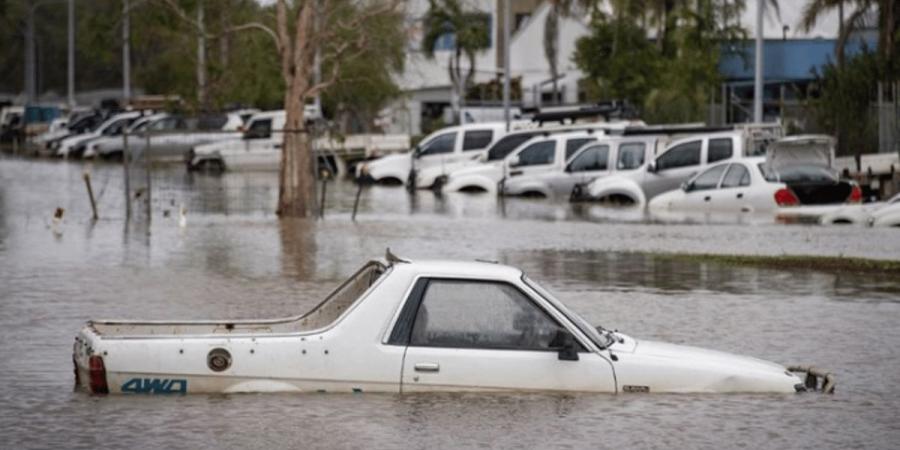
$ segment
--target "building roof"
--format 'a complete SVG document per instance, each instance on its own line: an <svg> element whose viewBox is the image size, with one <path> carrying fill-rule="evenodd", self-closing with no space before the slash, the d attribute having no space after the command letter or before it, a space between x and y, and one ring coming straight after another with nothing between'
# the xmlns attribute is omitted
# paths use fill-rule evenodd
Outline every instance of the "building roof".
<svg viewBox="0 0 900 450"><path fill-rule="evenodd" d="M834 61L836 40L832 39L789 39L785 40L764 40L764 78L768 81L797 81L813 79L816 72L821 73L827 62ZM726 80L733 81L753 80L754 76L755 52L755 44L753 40L746 40L736 44L728 44L723 48L719 64L719 71ZM847 43L845 51L848 56L863 52L864 44L861 39L854 39Z"/></svg>

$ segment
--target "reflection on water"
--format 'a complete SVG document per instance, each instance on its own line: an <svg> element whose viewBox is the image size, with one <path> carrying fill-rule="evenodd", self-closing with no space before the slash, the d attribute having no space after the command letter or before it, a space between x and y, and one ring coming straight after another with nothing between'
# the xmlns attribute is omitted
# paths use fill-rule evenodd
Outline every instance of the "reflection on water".
<svg viewBox="0 0 900 450"><path fill-rule="evenodd" d="M403 189L375 187L365 192L358 222L349 221L356 187L345 182L329 185L325 220L275 220L276 176L264 174L186 175L177 167L153 172L153 222L122 221L120 167L0 158L0 343L0 431L8 448L305 448L688 447L814 447L819 448L890 447L900 439L900 326L899 281L885 276L728 266L635 253L639 250L673 252L856 255L900 259L897 231L783 226L664 225L625 217L630 212L520 199L501 202L492 196L409 194ZM72 391L71 340L86 319L101 317L164 319L255 318L297 315L315 304L367 259L381 256L388 245L398 254L414 258L493 259L520 267L591 321L639 337L719 349L786 363L814 363L838 374L838 392L835 396L573 395L262 395L96 398ZM102 220L92 222L81 174L86 167L93 172ZM56 206L67 208L66 219L55 233L47 225ZM188 222L181 228L175 213L184 204Z"/></svg>

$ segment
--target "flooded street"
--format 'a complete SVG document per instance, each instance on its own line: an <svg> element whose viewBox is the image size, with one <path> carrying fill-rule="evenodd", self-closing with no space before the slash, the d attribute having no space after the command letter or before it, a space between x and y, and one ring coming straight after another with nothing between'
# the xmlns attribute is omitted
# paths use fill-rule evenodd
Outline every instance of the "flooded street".
<svg viewBox="0 0 900 450"><path fill-rule="evenodd" d="M151 172L153 221L124 221L121 166L12 158L0 155L0 390L0 433L7 448L548 448L893 448L900 437L900 278L883 275L742 267L667 258L650 252L846 256L900 260L900 230L786 225L770 223L664 224L635 212L536 200L499 200L489 195L434 196L430 191L411 196L401 188L375 187L363 192L357 223L350 220L356 186L346 182L327 184L325 220L278 220L273 212L278 190L276 174L187 175L180 165ZM367 260L383 256L386 247L407 258L491 259L519 267L592 322L636 337L717 349L788 364L813 364L834 371L838 381L835 395L536 395L391 395L361 394L134 396L95 396L73 391L72 341L86 320L93 318L175 319L260 318L296 315L311 307ZM91 171L101 219L94 224L81 174ZM50 219L57 206L66 209L64 223L54 228ZM178 225L180 206L185 207L184 227Z"/></svg>

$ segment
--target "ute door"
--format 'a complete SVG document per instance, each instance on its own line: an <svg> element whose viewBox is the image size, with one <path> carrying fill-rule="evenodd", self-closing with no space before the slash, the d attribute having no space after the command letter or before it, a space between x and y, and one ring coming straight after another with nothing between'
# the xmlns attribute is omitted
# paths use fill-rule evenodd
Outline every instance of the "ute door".
<svg viewBox="0 0 900 450"><path fill-rule="evenodd" d="M451 162L454 154L458 132L453 131L438 135L417 149L414 158L414 166L416 170L421 170L430 167L439 166Z"/></svg>
<svg viewBox="0 0 900 450"><path fill-rule="evenodd" d="M558 320L522 290L508 282L431 278L418 280L391 338L402 335L404 324L409 327L406 337L408 344L403 364L401 392L434 391L466 391L539 390L616 392L611 364L599 354L587 351Z"/></svg>
<svg viewBox="0 0 900 450"><path fill-rule="evenodd" d="M494 134L494 129L471 129L463 132L463 136L461 144L461 151L453 153L449 158L454 162L466 161L475 159L493 142Z"/></svg>
<svg viewBox="0 0 900 450"><path fill-rule="evenodd" d="M584 184L609 173L609 166L610 146L607 144L595 144L586 147L575 155L565 169L565 176L558 179L554 179L552 188L554 192L562 194L571 193L576 184Z"/></svg>
<svg viewBox="0 0 900 450"><path fill-rule="evenodd" d="M648 171L643 187L647 201L661 193L675 189L699 171L701 163L702 140L695 140L673 146L657 157L652 171Z"/></svg>

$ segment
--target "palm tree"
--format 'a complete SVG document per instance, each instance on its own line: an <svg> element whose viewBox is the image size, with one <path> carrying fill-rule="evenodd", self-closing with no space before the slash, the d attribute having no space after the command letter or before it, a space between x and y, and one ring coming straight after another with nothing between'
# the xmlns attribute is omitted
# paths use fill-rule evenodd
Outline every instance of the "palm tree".
<svg viewBox="0 0 900 450"><path fill-rule="evenodd" d="M835 9L839 10L841 21L836 51L839 65L843 64L845 47L850 35L866 27L868 18L873 14L877 14L878 26L878 52L881 58L886 62L889 69L894 67L895 50L898 29L900 29L900 0L808 0L804 8L800 26L807 31L813 27L822 16ZM848 17L844 20L844 10L846 4L852 11Z"/></svg>
<svg viewBox="0 0 900 450"><path fill-rule="evenodd" d="M476 13L463 11L459 0L429 0L429 9L424 19L425 33L422 44L425 55L430 59L435 58L435 47L439 40L448 34L452 34L455 39L454 52L449 61L448 71L455 97L459 99L454 108L458 118L468 89L472 85L476 68L475 56L478 51L488 48L490 44L488 23L483 16ZM464 57L468 62L468 69L464 75L462 67L462 61Z"/></svg>
<svg viewBox="0 0 900 450"><path fill-rule="evenodd" d="M547 0L549 4L550 9L546 18L543 37L543 44L545 56L549 66L553 89L553 95L554 103L559 103L559 98L558 80L559 76L558 63L559 21L560 17L570 17L576 14L585 12L589 8L596 6L599 2L596 0Z"/></svg>

